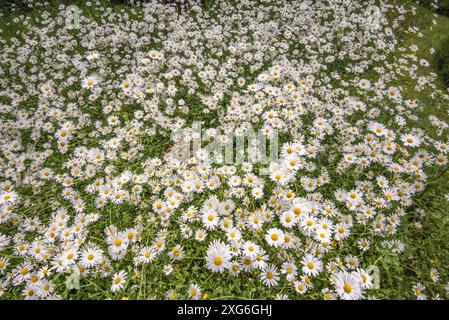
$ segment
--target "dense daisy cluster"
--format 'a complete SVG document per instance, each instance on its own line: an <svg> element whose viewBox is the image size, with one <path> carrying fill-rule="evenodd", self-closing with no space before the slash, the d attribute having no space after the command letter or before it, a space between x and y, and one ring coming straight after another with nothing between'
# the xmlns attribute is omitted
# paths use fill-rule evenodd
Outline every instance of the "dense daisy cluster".
<svg viewBox="0 0 449 320"><path fill-rule="evenodd" d="M426 119L418 119L424 105L404 94L399 80L406 74L415 81L414 91L429 92L429 99L449 100L447 95L435 89L435 74L428 71L429 63L420 57L418 46L403 47L396 35L404 31L419 33L418 29L402 25L406 14L413 15L415 9L402 7L389 0L377 3L382 14L376 28L366 24L366 3L342 0L312 1L243 1L234 4L219 0L207 11L192 1L189 8L181 10L152 0L119 12L88 1L89 17L81 12L80 29L68 30L65 6L59 7L56 15L44 10L39 18L19 17L14 22L21 27L9 38L1 38L0 63L0 126L1 130L0 185L0 296L30 299L66 298L69 292L93 293L93 298L205 298L215 290L204 285L207 277L244 282L256 279L275 299L299 298L352 299L376 298L376 260L387 253L400 254L405 246L396 236L413 203L413 196L425 189L431 168L447 166L447 123L433 115ZM279 139L279 159L264 168L252 160L260 155L251 152L242 164L218 163L203 147L185 161L167 154L171 131L189 128L194 121L203 121L202 136L226 141L231 136L244 136L248 130L261 130L267 139ZM164 282L178 272L184 280L181 287ZM419 299L426 298L424 286L420 282L412 289ZM419 127L418 121L429 121L435 128L433 135ZM437 269L431 271L432 281L439 281ZM151 291L152 282L158 282L160 290Z"/></svg>

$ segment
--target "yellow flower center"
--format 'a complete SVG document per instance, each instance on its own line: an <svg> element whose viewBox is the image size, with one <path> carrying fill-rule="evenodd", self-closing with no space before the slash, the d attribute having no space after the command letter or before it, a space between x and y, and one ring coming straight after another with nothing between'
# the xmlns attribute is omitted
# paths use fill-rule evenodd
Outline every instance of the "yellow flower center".
<svg viewBox="0 0 449 320"><path fill-rule="evenodd" d="M345 283L343 287L344 292L348 294L350 294L352 291L352 287L347 283Z"/></svg>

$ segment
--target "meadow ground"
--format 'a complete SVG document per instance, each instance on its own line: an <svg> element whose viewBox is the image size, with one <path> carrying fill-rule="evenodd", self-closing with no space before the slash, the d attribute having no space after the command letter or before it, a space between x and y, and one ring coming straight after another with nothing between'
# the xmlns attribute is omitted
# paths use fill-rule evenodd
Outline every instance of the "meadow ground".
<svg viewBox="0 0 449 320"><path fill-rule="evenodd" d="M160 177L149 179L148 184L153 183L154 192L143 189L139 197L147 200L141 207L129 201L110 203L100 207L95 193L88 190L88 183L82 180L74 185L62 181L71 175L63 175L58 179L55 174L66 172L70 168L70 172L76 181L78 176L73 170L79 167L76 163L69 164L77 147L82 146L115 152L110 144L113 139L105 125L98 124L83 126L83 113L87 113L93 122L104 122L113 127L111 116L104 113L108 98L120 100L120 85L128 95L124 74L141 72L131 60L143 58L126 49L127 41L138 43L138 51L159 54L167 47L167 42L159 41L151 41L140 43L126 32L133 27L127 21L142 21L144 15L141 7L119 1L99 1L89 6L83 1L50 1L49 4L27 9L25 5L15 10L3 11L0 17L0 36L2 40L0 51L4 56L15 56L6 47L19 48L31 28L46 28L49 38L44 40L51 42L52 36L55 43L74 40L78 41L59 57L55 54L46 58L44 45L36 51L37 60L34 64L36 68L18 59L17 66L25 65L24 73L29 75L36 74L43 70L44 74L55 76L52 90L68 96L69 105L76 101L69 98L78 97L78 93L73 93L73 97L67 91L81 92L79 110L75 106L73 114L82 114L73 117L74 121L79 127L71 140L67 152L62 153L54 152L41 162L37 161L35 167L30 159L23 160L23 167L34 169L41 178L45 167L54 170L55 181L38 183L39 179L33 179L17 184L21 200L14 205L14 213L0 224L0 235L5 235L9 240L2 239L0 246L0 257L7 259L7 266L0 268L0 291L2 299L43 298L50 296L43 293L41 286L37 289L27 282L35 278L42 287L49 283L41 279L51 279L52 295L64 299L102 299L106 298L119 299L124 297L132 299L170 298L249 299L270 299L279 298L304 299L322 299L328 297L351 298L344 286L338 291L338 281L330 280L330 276L320 269L317 274L303 270L311 263L304 262L301 256L286 259L278 254L276 245L267 240L268 245L259 243L258 236L263 240L266 232L286 232L290 227L284 224L268 220L270 228L259 231L256 227L254 233L248 233L248 228L241 228L242 238L247 237L264 249L264 255L274 269L266 270L267 266L260 267L261 273L266 276L254 276L258 267L252 267L237 276L230 276L229 271L222 273L213 272L215 266L210 267L205 262L206 253L217 256L225 249L218 244L215 252L210 253L213 239L223 239L213 225L209 228L206 221L200 226L190 223L189 217L183 219L170 213L166 219L151 215L147 218L147 211L154 211L163 216L154 205L161 199L169 198L163 191L176 190L171 187L158 189L157 183L164 184L165 166ZM423 190L411 195L412 205L385 207L381 209L383 219L399 210L401 223L394 226L393 237L403 248L402 252L394 252L391 245L384 245L389 236L376 238L379 234L373 233L367 226L354 227L354 239L346 242L332 243L334 250L330 250L328 255L314 254L320 259L311 258L305 253L316 265L323 264L327 269L334 262L343 264L354 258L364 268L375 266L379 268L380 276L379 288L373 287L360 288L360 296L383 299L447 298L449 285L449 231L449 179L448 164L429 166L425 171L428 177L425 181ZM407 126L396 125L392 119L396 113L401 113L403 109L398 108L395 112L393 107L384 113L377 93L361 95L360 101L370 108L372 104L382 110L377 116L369 118L398 130L398 137L407 132L407 128L417 135L425 133L426 138L419 138L430 143L431 139L447 141L447 131L439 129L431 120L433 115L445 123L449 123L448 100L444 96L448 92L441 79L436 78L437 70L431 48L437 49L445 38L449 36L449 18L435 14L428 8L421 6L414 1L403 0L397 1L381 1L392 6L386 9L385 15L390 24L398 24L393 28L394 40L384 40L389 44L394 44L394 50L385 50L385 61L390 61L394 67L386 72L394 72L394 77L382 79L390 87L398 88L401 95L401 102L417 100L419 107L411 110L411 115L404 111ZM127 103L117 108L111 107L112 113L121 124L117 125L125 130L117 134L124 136L118 142L125 152L109 159L109 165L98 168L93 164L93 170L99 174L95 178L104 179L109 175L118 177L120 172L139 172L143 160L134 153L144 154L142 159L162 157L167 150L169 143L169 130L158 124L152 125L148 132L135 134L125 125L136 120L136 110L144 110L138 99L134 97L135 102ZM168 102L163 110L166 114L157 120L161 122L172 117L181 117L186 125L198 120L204 120L209 128L226 123L234 130L242 124L236 120L226 118L222 113L231 112L228 107L233 101L232 93L241 90L236 84L222 88L216 87L205 75L191 93L189 86L180 85L173 96L161 96L159 101L161 105L168 99L180 97L185 101L172 111ZM28 149L19 149L14 157L28 150L32 152L39 151L64 149L64 145L60 143L61 130L72 115L62 104L66 104L66 100L51 97L47 100L41 96L46 93L40 89L29 94L22 92L30 87L21 86L21 74L12 74L10 70L13 63L6 64L0 61L2 68L2 101L2 136L6 137L9 129L6 125L9 121L20 121L7 106L14 104L9 89L27 97L19 102L14 107L25 112L35 112L36 103L47 104L48 109L60 107L61 117L55 115L58 138L48 138L53 134L51 129L43 135L50 145L41 148L41 139L33 140L33 126L20 130L20 141ZM23 243L32 248L33 234L39 233L48 236L60 221L64 221L65 228L60 233L69 229L71 234L82 214L87 220L93 212L99 216L92 217L93 223L84 225L81 233L86 234L86 243L95 243L105 256L110 255L105 264L111 270L104 270L103 266L89 265L89 246L74 250L61 245L53 250L62 250L62 254L70 253L78 259L77 265L84 261L83 272L93 267L100 268L80 277L71 273L73 264L61 261L63 265L59 271L57 263L47 261L45 257L26 254L17 249ZM47 23L41 24L43 20L50 20L59 14L60 20L59 25L64 25L64 19L61 15L61 5L73 5L77 5L90 22L95 21L100 25L107 23L103 10L98 10L100 6L111 8L110 12L128 18L119 20L118 25L123 24L123 32L116 43L107 35L113 29L106 29L96 34L95 31L81 30L82 36L77 35L77 30L69 30L67 38L65 33L58 34L58 26L52 26ZM392 187L399 178L376 166L370 167L375 173L368 172L362 177L356 169L348 169L347 175L339 175L337 161L332 165L332 152L313 159L319 173L321 167L328 170L332 183L328 186L320 187L325 198L334 194L339 187L346 191L364 189L352 178L352 174L364 181L372 179L374 183L378 175L386 178ZM359 90L353 83L362 79L368 80L372 87L379 79L380 72L375 68L386 65L382 59L372 64L359 75L354 76L354 69L347 57L338 60L326 62L326 70L319 69L316 74L322 76L321 80L325 82L326 75L332 75L330 83L334 88L338 85L334 83L346 80L349 84L349 93L354 96L359 95L352 90ZM265 203L272 200L268 191L294 192L295 197L305 198L315 190L308 191L301 179L302 172L284 185L276 183L276 174L264 182L265 193L262 198L241 205L245 201L234 195L231 211L235 209L229 221L238 225L243 222L235 217L243 211L254 213ZM273 77L272 65L278 63L277 57L270 53L263 57L263 63L254 71L250 67L254 62L240 65L238 59L245 55L235 54L237 60L225 64L229 74L221 75L224 83L226 77L237 78L240 73L246 84L255 83L261 74L268 69ZM2 186L16 180L13 170L15 163L7 153L12 151L10 145L14 140L9 135L2 147L2 170L9 173L0 175ZM114 250L110 248L118 244L118 230L125 230L139 235L138 240L130 239L126 240L130 248ZM212 190L186 197L190 206L201 208L206 200L215 193ZM419 65L418 72L423 66L426 79L422 89L417 89L418 74L410 67L422 59L428 61L431 65ZM285 267L283 262L291 261L298 266L298 275L291 281L286 280L284 274L278 277ZM169 74L170 66L155 67L148 72L154 72L159 77L166 76L168 88L172 79L183 76L175 73ZM75 72L63 68L58 70L57 63L47 68L48 60L60 59L59 63L63 64L68 57L77 60ZM108 55L106 50L101 52L100 62L91 68L83 58L103 48L111 51L110 57L102 58ZM302 43L296 47L293 45L284 51L278 47L273 51L279 50L288 57L298 56L302 59L301 53L307 45ZM213 56L217 62L216 67L225 63L228 56L215 55L214 44L196 55ZM210 15L205 20L221 19L213 1L205 1L206 12L210 9ZM356 120L364 119L364 114L347 115L348 123L362 130L368 124L360 125ZM206 102L205 97L213 97L214 91L228 90L216 105ZM101 79L108 79L108 86L93 95L89 92ZM207 231L208 241L191 241L194 235L186 236L190 232L197 236L196 231ZM172 27L177 24L160 13L155 22ZM82 209L68 212L61 210L61 205L69 208L78 204L77 197L83 197ZM102 75L105 61L110 62L112 66L107 71L115 70L117 79L113 81L114 75ZM411 157L395 154L391 158L405 166ZM336 143L344 143L337 138L330 137L322 140L322 144L330 147ZM359 244L364 239L370 239L371 247L366 253L358 248ZM339 276L344 285L358 286L346 278L345 271L351 270L350 261L348 268ZM220 201L226 201L230 191L222 187L217 194ZM293 234L304 247L309 246L308 232L305 236ZM341 219L347 219L344 204L335 206L330 205L331 210L336 210L343 213ZM38 275L46 265L53 266L51 277ZM164 39L164 26L156 26L153 31L157 37ZM267 10L267 21L277 19L282 13ZM314 118L306 113L299 122L314 123ZM30 221L35 216L39 217L39 228L30 227ZM86 67L100 74L99 79L89 78L92 72L85 72ZM404 20L395 20L401 7L405 8ZM325 210L329 204L319 196L315 198L323 205L319 210ZM191 207L186 206L174 207L174 211L189 212ZM27 229L22 238L14 236L18 228ZM50 83L52 79L44 77L31 83L36 85L41 82ZM280 136L281 143L291 141L292 137L286 134ZM161 169L158 161L149 166L153 172ZM370 59L370 55L378 51L365 51L361 59ZM173 185L178 186L187 181L186 175L179 175L184 177ZM182 14L186 23L192 23L185 16L194 15L188 11ZM76 236L70 235L63 241L70 242L77 240ZM306 139L308 149L312 143L307 130ZM340 225L336 218L331 215L329 219L335 225ZM160 252L155 249L162 240L164 249ZM29 24L24 26L24 20L22 16L31 17ZM48 45L51 51L59 52L58 46ZM22 273L24 266L33 271L26 275ZM270 52L269 46L260 45L262 51ZM340 40L332 39L336 48L341 45ZM133 151L133 139L138 140L137 149ZM240 41L254 43L254 39L250 37ZM156 89L150 93L152 98L160 93ZM220 223L228 218L227 214L219 213L222 217ZM231 19L222 23L237 23L238 19ZM53 261L59 252L54 256L48 251L49 259ZM66 220L60 217L61 213L71 216ZM92 40L92 46L79 42ZM184 104L190 107L186 112L181 109ZM386 224L384 232L388 234L390 225ZM354 12L358 12L364 8L355 6ZM105 130L100 134L91 134L96 130ZM192 34L188 41L192 41L198 35ZM106 38L104 42L93 40L102 37ZM188 43L194 48L203 44ZM245 267L244 256L239 268ZM356 221L354 211L349 210L350 214ZM73 195L63 197L66 190ZM315 251L323 249L311 244ZM34 37L29 41L39 41L39 37ZM305 169L305 175L315 171ZM286 75L285 84L292 80ZM135 124L137 132L141 129L140 125ZM312 46L319 38L307 44ZM390 71L401 67L403 71ZM339 149L335 157L344 152ZM6 200L1 208L10 204ZM253 215L249 214L245 219L252 219ZM416 13L412 14L411 8L416 8ZM313 68L313 60L307 67ZM33 183L39 184L34 191ZM89 27L95 28L95 23L91 23ZM55 231L57 237L65 238ZM275 281L268 285L274 275ZM272 41L262 35L263 40ZM263 0L261 6L268 6ZM164 202L164 208L171 206ZM306 129L315 134L316 130ZM33 35L40 33L34 29ZM239 105L244 105L244 101L239 101ZM320 178L327 176L321 172ZM272 208L277 216L277 208ZM148 257L143 253L148 249ZM217 260L212 260L213 264L217 265ZM20 39L16 44L14 37ZM380 86L379 91L387 89ZM227 254L222 253L224 261ZM24 118L32 117L28 113ZM256 5L252 10L259 10ZM315 17L310 12L311 20ZM196 90L201 93L191 94ZM368 198L363 206L368 205ZM206 114L204 105L208 106ZM404 178L405 182L413 181ZM58 90L59 85L64 92ZM209 60L204 65L205 70ZM176 70L176 60L173 64ZM338 15L337 9L333 14ZM89 85L89 81L96 82ZM69 228L65 224L74 226ZM177 260L178 255L183 257ZM235 3L230 1L232 7ZM236 63L238 67L231 66ZM107 152L101 156L106 157ZM151 108L151 103L146 107ZM109 144L106 148L105 141ZM63 114L68 112L69 116Z"/></svg>

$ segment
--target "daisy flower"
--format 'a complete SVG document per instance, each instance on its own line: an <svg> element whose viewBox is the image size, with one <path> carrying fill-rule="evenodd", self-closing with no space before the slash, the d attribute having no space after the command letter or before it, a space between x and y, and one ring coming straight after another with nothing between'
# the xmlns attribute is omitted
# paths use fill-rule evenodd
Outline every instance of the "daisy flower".
<svg viewBox="0 0 449 320"><path fill-rule="evenodd" d="M306 275L311 276L315 276L317 275L322 271L323 267L323 263L319 259L314 256L310 254L306 254L301 261L302 265L303 265L302 270Z"/></svg>
<svg viewBox="0 0 449 320"><path fill-rule="evenodd" d="M426 289L426 287L420 283L417 283L417 284L413 286L413 290L415 295L418 300L427 300L427 296L423 293Z"/></svg>
<svg viewBox="0 0 449 320"><path fill-rule="evenodd" d="M272 264L268 264L262 269L260 278L261 276L262 283L268 287L277 286L279 281L279 272L278 272L276 267Z"/></svg>
<svg viewBox="0 0 449 320"><path fill-rule="evenodd" d="M98 83L98 79L94 76L89 76L91 77L87 77L82 80L82 87L85 89L91 89Z"/></svg>
<svg viewBox="0 0 449 320"><path fill-rule="evenodd" d="M188 289L188 294L190 299L194 300L198 300L200 299L202 294L201 295L201 290L199 286L195 284L191 284Z"/></svg>
<svg viewBox="0 0 449 320"><path fill-rule="evenodd" d="M414 147L418 147L421 143L422 141L420 140L422 139L417 136L410 134L406 134L401 136L401 140L404 144L406 146Z"/></svg>
<svg viewBox="0 0 449 320"><path fill-rule="evenodd" d="M265 239L269 245L276 247L279 247L283 245L285 239L284 232L279 229L275 228L272 228L266 231Z"/></svg>
<svg viewBox="0 0 449 320"><path fill-rule="evenodd" d="M347 300L358 300L363 298L363 290L359 279L352 274L344 272L338 272L333 275L333 280L335 287L336 292L338 296L342 299Z"/></svg>
<svg viewBox="0 0 449 320"><path fill-rule="evenodd" d="M162 271L166 276L170 275L173 271L174 270L172 265L170 264L166 264L168 265L164 265L162 269Z"/></svg>
<svg viewBox="0 0 449 320"><path fill-rule="evenodd" d="M80 263L82 267L86 268L90 268L96 266L101 261L102 257L102 252L98 249L89 247L82 251L81 256Z"/></svg>
<svg viewBox="0 0 449 320"><path fill-rule="evenodd" d="M209 230L214 229L219 223L219 218L217 212L216 212L212 210L208 210L203 213L202 218L203 225Z"/></svg>

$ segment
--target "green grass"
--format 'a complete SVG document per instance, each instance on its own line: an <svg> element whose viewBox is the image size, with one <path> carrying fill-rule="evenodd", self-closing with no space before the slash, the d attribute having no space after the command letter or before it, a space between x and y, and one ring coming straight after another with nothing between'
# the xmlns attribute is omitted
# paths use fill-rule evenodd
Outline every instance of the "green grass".
<svg viewBox="0 0 449 320"><path fill-rule="evenodd" d="M424 6L425 6L429 9L434 10L440 14L444 15L449 16L449 0L438 0L438 8L435 8L434 2L435 3L436 1L434 0L420 0L420 3Z"/></svg>
<svg viewBox="0 0 449 320"><path fill-rule="evenodd" d="M436 63L441 77L444 82L445 85L449 86L449 35L447 38L442 41L442 43L438 49L436 54L437 58L436 59Z"/></svg>

